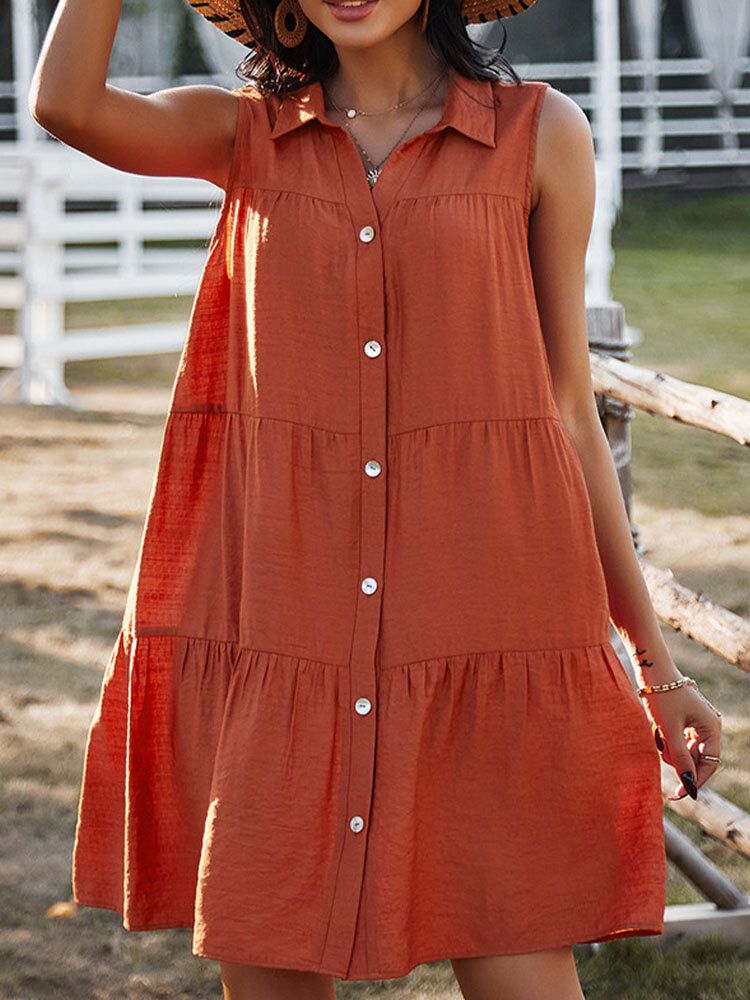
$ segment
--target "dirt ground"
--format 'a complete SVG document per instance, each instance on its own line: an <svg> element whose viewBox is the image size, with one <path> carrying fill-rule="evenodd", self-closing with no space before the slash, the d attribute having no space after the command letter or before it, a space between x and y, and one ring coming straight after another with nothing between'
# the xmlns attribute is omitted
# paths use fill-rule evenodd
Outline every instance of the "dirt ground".
<svg viewBox="0 0 750 1000"><path fill-rule="evenodd" d="M170 391L166 388L101 385L74 389L87 410L15 406L0 408L0 485L3 515L0 535L0 1000L66 998L101 1000L166 997L176 1000L221 996L216 963L190 955L190 930L127 933L112 912L70 906L70 860L85 738L98 695L103 669L121 618L137 553ZM745 616L748 612L746 568L750 565L750 524L746 516L707 516L688 508L665 507L636 500L634 514L650 561L673 568L679 580ZM696 677L708 696L724 712L726 762L713 779L713 788L750 811L750 678L679 635L665 631L681 669ZM459 997L448 963L432 963L397 981L376 984L340 984L338 996ZM695 831L679 816L677 822L746 892L750 887L749 862ZM669 902L692 902L700 897L672 871Z"/></svg>

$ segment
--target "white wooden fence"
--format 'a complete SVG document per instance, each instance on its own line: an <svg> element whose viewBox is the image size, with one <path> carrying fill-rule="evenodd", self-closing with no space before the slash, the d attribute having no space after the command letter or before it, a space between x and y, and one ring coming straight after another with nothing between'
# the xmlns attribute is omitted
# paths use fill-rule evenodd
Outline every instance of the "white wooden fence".
<svg viewBox="0 0 750 1000"><path fill-rule="evenodd" d="M629 171L660 169L671 167L706 167L737 164L750 165L750 56L737 61L744 85L733 89L725 96L714 82L711 61L701 58L620 61L623 125L623 168ZM591 115L593 107L597 66L595 61L568 63L549 62L532 64L515 61L514 65L521 76L545 79L570 95ZM201 76L169 80L157 77L112 79L115 85L146 92L181 83L205 82L226 85L226 77ZM10 110L0 111L0 150L16 127L16 115ZM11 81L0 81L0 98L12 106L15 86Z"/></svg>
<svg viewBox="0 0 750 1000"><path fill-rule="evenodd" d="M23 402L78 404L63 382L65 361L181 350L187 323L153 323L66 333L64 315L67 302L193 294L205 256L206 243L216 219L222 191L207 182L187 179L142 177L113 170L52 139L23 144L0 141L0 200L11 207L0 215L0 308L15 311L15 333L0 338L0 368L9 369L0 379L0 399L20 398ZM705 59L621 63L624 170L654 171L667 167L750 166L750 115L750 88L735 90L728 101L708 84L711 66ZM587 301L590 306L608 302L612 257L610 233L616 210L616 178L598 164L597 207L587 261ZM547 79L592 114L596 63L515 65L522 77ZM111 81L121 86L153 92L169 82L157 79ZM157 243L167 240L197 241L194 248L164 248ZM686 91L673 85L676 79L695 79L696 86ZM0 113L0 130L13 126L13 115ZM0 86L0 98L9 96L8 84ZM745 59L742 68L750 74L750 59ZM592 115L595 137L599 126Z"/></svg>
<svg viewBox="0 0 750 1000"><path fill-rule="evenodd" d="M702 58L682 59L668 60L630 60L620 62L622 130L622 165L624 170L651 173L669 168L691 169L713 167L750 166L750 57L739 60L738 65L744 85L733 89L726 95L714 85L711 61ZM522 76L545 79L574 98L590 116L593 109L594 82L597 69L595 62L569 64L549 63L515 64ZM594 136L598 127L594 118Z"/></svg>
<svg viewBox="0 0 750 1000"><path fill-rule="evenodd" d="M0 200L19 199L19 213L0 215L0 308L16 311L16 333L0 338L0 367L11 369L0 380L0 398L36 403L62 402L76 407L76 400L63 384L65 361L180 351L187 331L186 323L150 323L65 332L65 303L193 295L206 253L207 240L216 221L222 190L202 180L142 177L113 170L72 150L44 142L35 154L0 155ZM194 247L159 246L164 241L194 241Z"/></svg>

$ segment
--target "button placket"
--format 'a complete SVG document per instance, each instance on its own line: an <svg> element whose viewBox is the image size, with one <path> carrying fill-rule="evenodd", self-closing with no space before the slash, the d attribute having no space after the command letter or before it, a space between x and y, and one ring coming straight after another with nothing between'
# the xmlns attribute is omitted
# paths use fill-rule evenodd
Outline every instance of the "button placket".
<svg viewBox="0 0 750 1000"><path fill-rule="evenodd" d="M320 958L322 966L350 966L363 885L375 770L376 714L373 710L377 689L376 657L379 636L385 554L386 480L381 459L386 453L387 395L385 353L385 297L382 240L378 210L372 197L357 150L347 136L334 143L344 183L344 195L350 213L355 257L356 327L358 370L351 371L360 388L360 446L359 569L353 584L357 589L348 675L343 681L350 692L345 704L342 783L339 800L340 828L336 859L336 876L326 937Z"/></svg>

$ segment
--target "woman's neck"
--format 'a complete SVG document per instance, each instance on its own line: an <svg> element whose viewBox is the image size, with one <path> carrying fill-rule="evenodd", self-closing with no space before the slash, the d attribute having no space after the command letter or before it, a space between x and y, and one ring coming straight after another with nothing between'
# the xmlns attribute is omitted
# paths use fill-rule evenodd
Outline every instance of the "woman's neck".
<svg viewBox="0 0 750 1000"><path fill-rule="evenodd" d="M380 46L370 48L365 51L353 49L338 50L339 66L335 73L326 80L326 87L338 105L371 110L385 109L410 98L430 84L445 67L445 63L433 52L422 34L415 30L402 38L398 35L392 36Z"/></svg>

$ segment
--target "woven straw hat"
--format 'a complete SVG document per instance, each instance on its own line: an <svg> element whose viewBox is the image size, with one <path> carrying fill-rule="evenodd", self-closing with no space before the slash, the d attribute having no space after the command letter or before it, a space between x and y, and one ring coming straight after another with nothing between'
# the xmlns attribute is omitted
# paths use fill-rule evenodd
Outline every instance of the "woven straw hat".
<svg viewBox="0 0 750 1000"><path fill-rule="evenodd" d="M239 0L186 0L196 11L225 33L241 43L249 46L254 44L254 34L244 17L241 10ZM483 23L516 15L530 8L537 0L465 0L461 0L461 14L464 24Z"/></svg>

